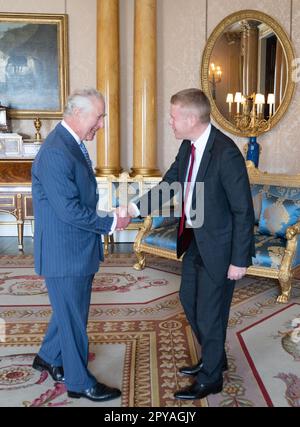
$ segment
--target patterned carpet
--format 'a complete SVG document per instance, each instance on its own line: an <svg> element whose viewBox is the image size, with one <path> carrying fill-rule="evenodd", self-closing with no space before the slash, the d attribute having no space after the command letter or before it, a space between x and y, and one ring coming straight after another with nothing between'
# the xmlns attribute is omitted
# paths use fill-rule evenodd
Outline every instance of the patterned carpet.
<svg viewBox="0 0 300 427"><path fill-rule="evenodd" d="M144 407L175 406L205 406L207 401L181 402L173 400L173 394L176 389L186 386L190 380L178 374L179 368L197 360L195 348L190 329L182 312L177 293L180 281L180 264L165 262L156 259L150 260L151 267L139 273L132 269L134 257L126 255L108 257L94 281L88 328L90 343L90 369L99 380L122 389L122 398L102 405L104 406ZM47 376L31 369L32 360L45 332L51 311L45 287L42 279L34 275L31 256L1 256L0 261L0 293L1 299L0 316L5 322L5 338L0 345L0 406L102 406L85 399L73 400L67 397L64 386L55 383Z"/></svg>
<svg viewBox="0 0 300 427"><path fill-rule="evenodd" d="M229 370L224 376L224 392L199 401L178 401L172 398L175 391L189 384L191 380L178 373L179 368L197 360L197 350L178 298L181 264L148 255L146 270L139 272L133 270L134 255L117 254L108 256L95 279L88 328L90 343L90 368L99 380L122 389L122 398L101 405L82 399L75 400L68 398L64 386L55 383L44 373L40 373L31 369L31 364L46 329L51 310L43 281L34 274L32 256L0 256L0 406L121 406L125 407L258 406L300 406L300 343L291 342L290 338L297 326L291 326L291 320L300 317L300 284L298 280L294 287L294 295L290 304L282 306L275 303L278 287L275 281L248 277L242 280L236 288L231 312L227 343Z"/></svg>

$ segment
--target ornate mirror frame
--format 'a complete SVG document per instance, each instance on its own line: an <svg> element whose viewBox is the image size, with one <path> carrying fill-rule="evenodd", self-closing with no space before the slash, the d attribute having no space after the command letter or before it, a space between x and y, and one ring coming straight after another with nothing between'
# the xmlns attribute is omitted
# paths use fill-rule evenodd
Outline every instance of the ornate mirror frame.
<svg viewBox="0 0 300 427"><path fill-rule="evenodd" d="M287 69L287 87L282 102L272 118L271 127L272 128L278 123L285 113L291 101L295 88L295 84L292 77L293 71L293 63L295 56L293 48L288 36L282 27L270 16L262 12L255 10L241 10L243 11L236 12L228 16L221 21L213 31L208 40L202 56L201 73L201 83L202 89L206 94L210 100L212 111L212 116L217 123L224 129L229 132L238 136L245 136L235 125L223 116L217 107L211 92L209 78L209 68L211 55L217 41L227 27L233 24L246 19L260 21L268 25L274 32L280 41L283 48L286 59Z"/></svg>

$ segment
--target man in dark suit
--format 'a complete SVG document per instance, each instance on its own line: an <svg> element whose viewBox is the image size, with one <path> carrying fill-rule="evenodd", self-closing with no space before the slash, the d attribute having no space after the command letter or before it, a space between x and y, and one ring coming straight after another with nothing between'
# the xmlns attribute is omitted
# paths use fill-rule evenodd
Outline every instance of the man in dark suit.
<svg viewBox="0 0 300 427"><path fill-rule="evenodd" d="M236 280L240 279L245 275L247 267L251 264L254 253L253 231L254 215L249 182L244 160L239 150L232 140L210 124L210 103L205 94L200 89L186 89L171 97L170 124L177 139L183 140L175 160L163 178L164 185L178 183L178 189L183 193L182 211L178 229L177 246L178 258L185 252L182 264L182 277L180 291L180 297L186 316L201 347L201 358L197 365L180 369L183 374L195 376L195 382L190 386L175 393L176 399L200 399L212 393L217 393L222 390L223 382L222 372L227 369L227 361L224 347L230 307ZM159 192L160 185L151 190L134 205L130 204L128 209L131 216L136 216L139 212L149 214L157 207L152 206L154 200L159 200L159 209L168 197L165 191L160 194L160 199L154 194ZM198 186L200 182L204 182L204 189Z"/></svg>
<svg viewBox="0 0 300 427"><path fill-rule="evenodd" d="M84 397L94 401L104 401L119 397L121 393L118 389L109 387L98 382L88 369L88 338L86 330L90 303L92 283L95 274L103 257L101 235L112 232L115 227L121 229L126 227L128 223L127 218L121 218L119 211L114 214L97 210L98 197L97 186L91 162L83 140L93 141L96 131L104 126L105 104L102 94L93 89L87 89L74 93L69 97L62 122L58 124L45 140L32 166L32 188L35 222L34 253L36 273L45 277L46 284L53 313L41 347L33 363L33 368L41 371L46 370L55 381L65 382L69 397L77 398Z"/></svg>

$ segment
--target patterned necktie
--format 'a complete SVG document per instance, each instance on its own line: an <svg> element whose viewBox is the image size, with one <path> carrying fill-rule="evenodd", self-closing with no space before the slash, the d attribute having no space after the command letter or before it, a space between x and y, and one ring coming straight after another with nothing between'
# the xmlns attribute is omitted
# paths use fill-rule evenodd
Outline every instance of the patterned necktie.
<svg viewBox="0 0 300 427"><path fill-rule="evenodd" d="M179 238L182 234L184 229L184 224L186 219L185 212L185 207L190 189L194 163L195 159L195 151L196 149L194 144L191 144L191 151L190 160L191 158L190 164L187 181L187 183L184 196L184 200L182 206L182 214L180 219L179 230Z"/></svg>
<svg viewBox="0 0 300 427"><path fill-rule="evenodd" d="M82 141L79 145L82 152L83 153L86 160L88 164L90 169L91 169L92 173L94 173L91 160L89 156L88 152L83 142Z"/></svg>

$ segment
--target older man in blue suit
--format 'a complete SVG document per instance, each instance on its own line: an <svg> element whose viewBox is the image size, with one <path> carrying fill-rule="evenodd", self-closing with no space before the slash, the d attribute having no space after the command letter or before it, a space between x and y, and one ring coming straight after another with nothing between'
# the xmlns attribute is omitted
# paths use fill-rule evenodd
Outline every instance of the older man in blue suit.
<svg viewBox="0 0 300 427"><path fill-rule="evenodd" d="M111 213L97 212L98 195L96 182L88 153L82 141L92 141L97 130L104 126L105 104L102 94L93 89L87 89L74 93L69 97L63 119L47 137L33 164L32 171L32 187L35 223L34 253L36 273L45 277L46 284L53 312L51 320L40 350L33 363L33 368L47 371L55 381L65 382L70 397L77 398L84 397L94 401L104 401L119 397L121 393L117 388L112 388L98 382L88 369L88 338L86 330L90 303L92 283L95 274L103 257L101 235L112 232L115 227L119 229L125 228L128 223L127 218L122 218L121 212Z"/></svg>

